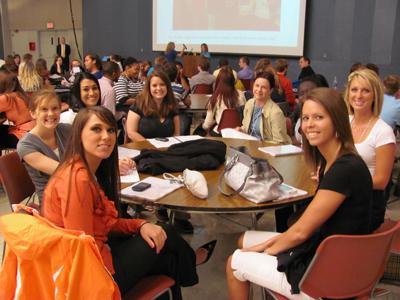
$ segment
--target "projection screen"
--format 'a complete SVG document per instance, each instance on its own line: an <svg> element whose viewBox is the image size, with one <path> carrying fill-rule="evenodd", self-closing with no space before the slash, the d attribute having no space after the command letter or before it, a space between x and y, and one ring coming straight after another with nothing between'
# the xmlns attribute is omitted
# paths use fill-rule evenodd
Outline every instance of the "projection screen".
<svg viewBox="0 0 400 300"><path fill-rule="evenodd" d="M153 0L153 51L164 51L167 43L171 41L175 42L177 50L181 50L181 45L185 44L189 49L199 53L201 43L208 44L210 53L261 54L270 55L299 56L303 55L305 20L306 0L179 0Z"/></svg>

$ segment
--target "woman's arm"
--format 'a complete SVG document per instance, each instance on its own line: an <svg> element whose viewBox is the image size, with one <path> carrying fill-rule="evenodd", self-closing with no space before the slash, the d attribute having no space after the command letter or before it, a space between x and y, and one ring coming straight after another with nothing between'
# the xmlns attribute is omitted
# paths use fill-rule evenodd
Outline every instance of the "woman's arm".
<svg viewBox="0 0 400 300"><path fill-rule="evenodd" d="M372 177L373 183L373 189L378 190L385 190L386 187L390 179L392 172L394 161L396 148L395 144L391 143L392 144L387 144L376 148L376 164L375 173Z"/></svg>
<svg viewBox="0 0 400 300"><path fill-rule="evenodd" d="M140 115L132 111L129 111L128 114L126 123L126 127L127 133L130 139L135 142L142 141L146 140L145 139L138 131L140 119Z"/></svg>
<svg viewBox="0 0 400 300"><path fill-rule="evenodd" d="M316 194L314 198L298 221L294 224L285 232L278 236L252 247L243 249L245 251L257 251L259 252L264 251L271 255L275 255L294 247L304 242L333 215L345 199L345 195L329 190L324 190L320 189Z"/></svg>
<svg viewBox="0 0 400 300"><path fill-rule="evenodd" d="M214 114L213 109L212 111L210 107L207 110L206 118L205 119L202 125L202 127L205 131L206 130L212 129L212 127L216 122L214 118Z"/></svg>
<svg viewBox="0 0 400 300"><path fill-rule="evenodd" d="M172 135L176 136L179 136L180 134L180 122L179 115L175 115L173 118L174 128L174 134Z"/></svg>
<svg viewBox="0 0 400 300"><path fill-rule="evenodd" d="M29 165L33 168L38 170L49 175L52 175L58 166L59 162L39 152L33 152L23 156L23 160Z"/></svg>

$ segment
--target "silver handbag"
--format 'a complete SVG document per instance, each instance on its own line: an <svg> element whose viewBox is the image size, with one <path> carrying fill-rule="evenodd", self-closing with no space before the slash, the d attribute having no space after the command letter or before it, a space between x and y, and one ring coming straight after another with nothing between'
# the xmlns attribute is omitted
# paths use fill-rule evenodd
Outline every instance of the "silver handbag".
<svg viewBox="0 0 400 300"><path fill-rule="evenodd" d="M219 178L218 189L225 195L230 196L236 193L253 202L260 203L270 201L278 198L281 194L279 187L283 181L282 177L276 169L272 167L267 160L252 157L246 153L246 149L236 149L232 147L229 147L224 170ZM230 193L223 190L222 185L223 179L225 183L235 191Z"/></svg>

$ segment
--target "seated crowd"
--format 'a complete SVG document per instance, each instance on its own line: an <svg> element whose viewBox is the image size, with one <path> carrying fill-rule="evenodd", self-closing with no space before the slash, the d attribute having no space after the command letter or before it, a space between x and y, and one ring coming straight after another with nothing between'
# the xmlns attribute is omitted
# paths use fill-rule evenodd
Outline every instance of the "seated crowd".
<svg viewBox="0 0 400 300"><path fill-rule="evenodd" d="M82 231L94 237L105 266L113 276L123 295L147 274L165 274L173 278L178 286L192 286L199 281L195 267L207 261L213 250L210 243L194 251L177 231L194 233L187 213L176 214L174 226L152 224L142 219L131 219L119 199L120 175L128 174L136 166L133 160L126 158L119 160L117 146L127 140L137 142L149 139L194 134L216 137L222 136L218 129L225 109L237 110L241 117L241 125L234 129L263 141L279 145L290 144L302 146L307 161L317 173L318 187L311 201L295 222L283 233L248 231L241 236L238 248L228 260L226 269L230 299L248 299L250 281L290 297L295 293L297 299L310 299L299 288L299 282L321 241L332 234L367 234L373 232L383 223L394 161L396 145L395 131L400 121L400 76L390 74L382 82L375 65L353 64L342 94L329 88L325 76L314 73L308 57L300 57L299 64L301 68L297 91L287 76L288 62L284 59L277 59L274 65L268 58L259 59L252 71L248 57L240 56L238 73L231 67L226 59L221 59L216 70L210 74L210 55L207 45L203 44L196 75L187 78L177 57L184 55L184 48L178 54L173 43L169 43L165 55L156 56L154 63L113 55L103 63L96 54L85 54L83 68L79 60L72 59L69 70L58 55L48 71L46 61L40 58L34 65L31 55L8 56L0 70L0 149L16 149L34 184L43 216L60 227ZM205 119L199 124L191 124L194 116L186 111L191 105L191 98L199 85L208 85L212 91L205 109ZM307 251L286 266L286 272L278 272L277 266L292 250L306 247ZM70 100L63 104L54 89L54 84L70 89ZM162 221L169 220L166 211L160 208L155 214ZM54 74L62 76L62 81L51 82ZM294 271L298 276L286 276Z"/></svg>

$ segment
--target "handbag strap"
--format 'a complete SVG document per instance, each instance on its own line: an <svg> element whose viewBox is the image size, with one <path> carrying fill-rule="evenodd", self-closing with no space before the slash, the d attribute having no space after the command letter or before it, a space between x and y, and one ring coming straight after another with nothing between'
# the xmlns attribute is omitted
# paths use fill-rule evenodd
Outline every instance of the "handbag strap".
<svg viewBox="0 0 400 300"><path fill-rule="evenodd" d="M225 167L223 173L221 173L218 179L218 189L220 192L226 196L231 196L235 194L239 194L243 189L248 178L248 177L252 175L252 168L250 167L248 172L245 177L240 187L236 190L233 191L235 192L228 192L224 190L222 186L223 182L224 176L228 170L232 168L232 167L229 168Z"/></svg>

